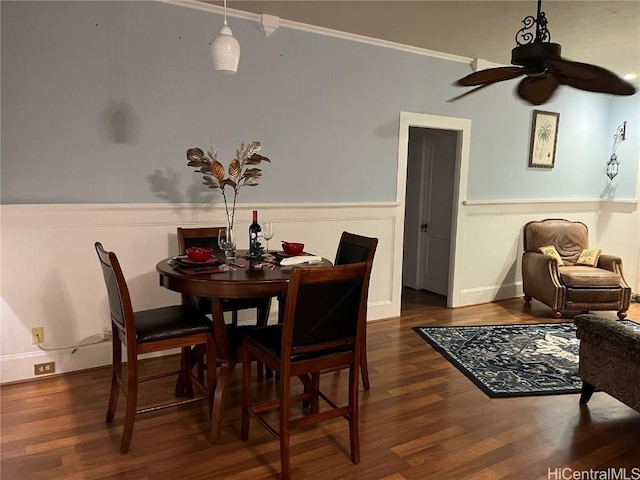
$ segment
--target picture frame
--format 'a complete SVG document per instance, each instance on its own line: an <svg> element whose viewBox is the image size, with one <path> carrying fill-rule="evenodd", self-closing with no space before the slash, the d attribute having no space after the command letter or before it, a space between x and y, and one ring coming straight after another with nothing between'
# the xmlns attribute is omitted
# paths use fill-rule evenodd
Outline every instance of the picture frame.
<svg viewBox="0 0 640 480"><path fill-rule="evenodd" d="M534 110L532 120L529 159L529 167L536 168L553 168L555 164L555 157L559 125L559 113L538 110Z"/></svg>

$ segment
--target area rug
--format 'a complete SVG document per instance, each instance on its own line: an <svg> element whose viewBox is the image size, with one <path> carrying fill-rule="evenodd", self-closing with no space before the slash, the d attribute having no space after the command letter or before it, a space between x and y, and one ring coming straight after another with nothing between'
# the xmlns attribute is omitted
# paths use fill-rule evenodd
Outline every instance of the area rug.
<svg viewBox="0 0 640 480"><path fill-rule="evenodd" d="M576 326L568 322L548 324L468 326L434 327L413 327L414 330L490 397L504 397L579 393L582 384L578 372L578 361L579 341L576 337ZM640 325L629 321L624 322L640 329Z"/></svg>

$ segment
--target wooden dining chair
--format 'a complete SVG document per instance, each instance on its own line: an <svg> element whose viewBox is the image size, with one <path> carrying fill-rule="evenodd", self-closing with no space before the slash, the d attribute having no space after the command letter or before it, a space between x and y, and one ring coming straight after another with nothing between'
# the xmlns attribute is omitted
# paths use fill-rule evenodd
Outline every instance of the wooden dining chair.
<svg viewBox="0 0 640 480"><path fill-rule="evenodd" d="M290 456L290 434L292 429L307 426L342 416L349 422L351 461L356 464L360 462L358 404L358 377L366 318L366 308L371 262L323 267L293 267L287 293L283 323L254 329L245 333L243 351L241 439L248 440L250 415L254 418L280 441L281 476L285 480L291 479ZM291 395L291 378L309 376L319 379L321 374L337 371L349 369L348 405L339 406L320 390L319 381L312 383L313 387L297 395ZM277 399L251 403L251 375L250 362L254 359L260 360L279 374ZM290 409L293 403L307 401L313 405L311 414L291 420ZM273 428L262 415L273 409L279 410L279 428ZM331 408L320 411L318 407L320 398Z"/></svg>
<svg viewBox="0 0 640 480"><path fill-rule="evenodd" d="M355 234L344 231L341 236L336 255L334 265L342 265L367 261L373 263L374 258L378 242L378 239ZM370 386L367 355L366 332L366 325L365 332L362 338L363 343L361 351L362 356L360 366L363 385L364 390L369 390Z"/></svg>
<svg viewBox="0 0 640 480"><path fill-rule="evenodd" d="M180 370L162 373L146 377L139 377L138 355L203 344L207 360L214 361L216 357L212 325L209 319L189 305L179 305L134 312L127 284L115 253L106 251L100 242L96 242L95 247L102 270L107 291L110 311L112 334L112 369L110 395L106 418L107 423L112 423L114 420L120 389L126 398L124 427L120 448L121 453L129 452L136 415L205 399L209 399L209 408L211 412L216 370L212 369L208 372L206 385L191 375L190 356L182 356ZM137 404L139 383L181 373L185 383L186 398L139 408ZM126 350L126 377L123 373L122 350L123 344ZM203 396L194 397L193 389L194 384Z"/></svg>
<svg viewBox="0 0 640 480"><path fill-rule="evenodd" d="M219 231L225 227L201 227L187 228L177 227L178 250L182 255L189 248L193 246L211 248L223 259L224 255L218 244ZM223 299L223 308L225 312L232 312L232 324L237 326L238 320L238 311L248 309L256 309L256 325L266 325L270 310L271 298L259 298L257 299ZM187 295L183 295L183 300L185 304L191 302L203 311L207 313L211 313L211 307L209 299L197 297L190 297Z"/></svg>
<svg viewBox="0 0 640 480"><path fill-rule="evenodd" d="M224 331L217 334L226 338L220 341L226 347L217 349L217 360L216 365L220 367L218 383L225 383L215 393L218 398L212 414L212 439L216 440L220 437L225 399L226 385L231 379L235 365L241 361L242 332L256 326L263 326L267 324L271 303L271 298L239 299L221 299L222 312L232 312L231 324ZM193 227L189 228L177 227L178 250L181 254L185 252L187 248L194 246L211 248L219 257L224 258L224 253L218 245L218 237L220 230L225 227ZM196 365L198 378L202 381L206 367L209 363L203 363L201 348L184 348L183 356L190 355L192 364ZM202 313L213 314L211 302L209 298L195 297L182 294L183 304L190 304L196 306ZM252 325L238 325L238 310L256 309L256 323ZM265 370L262 362L257 362L256 366L259 381L263 379ZM176 394L180 395L184 391L181 377L176 384ZM266 369L267 376L271 376L273 371Z"/></svg>

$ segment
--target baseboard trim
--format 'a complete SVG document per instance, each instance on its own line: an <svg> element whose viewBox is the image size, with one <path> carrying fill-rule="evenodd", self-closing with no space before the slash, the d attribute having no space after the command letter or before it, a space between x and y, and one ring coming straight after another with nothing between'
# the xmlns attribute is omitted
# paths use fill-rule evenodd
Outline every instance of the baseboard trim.
<svg viewBox="0 0 640 480"><path fill-rule="evenodd" d="M47 378L75 371L101 367L111 364L111 342L104 342L99 344L83 346L73 354L70 353L72 349L49 351L38 351L0 356L0 381L2 385L20 380ZM34 365L45 362L55 362L56 372L49 375L34 376Z"/></svg>
<svg viewBox="0 0 640 480"><path fill-rule="evenodd" d="M522 285L522 281L517 281L498 285L494 285L462 290L460 294L461 304L460 306L466 306L484 303L489 303L494 301L503 300L519 297L523 295Z"/></svg>

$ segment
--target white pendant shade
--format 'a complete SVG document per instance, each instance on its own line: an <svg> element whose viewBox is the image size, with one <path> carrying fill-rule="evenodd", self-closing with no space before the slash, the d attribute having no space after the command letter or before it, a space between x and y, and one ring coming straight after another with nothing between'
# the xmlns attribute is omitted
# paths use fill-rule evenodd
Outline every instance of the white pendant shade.
<svg viewBox="0 0 640 480"><path fill-rule="evenodd" d="M238 41L233 35L232 30L225 23L221 28L218 35L213 40L211 46L212 59L215 70L227 74L233 74L237 72L240 54L240 46Z"/></svg>

